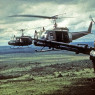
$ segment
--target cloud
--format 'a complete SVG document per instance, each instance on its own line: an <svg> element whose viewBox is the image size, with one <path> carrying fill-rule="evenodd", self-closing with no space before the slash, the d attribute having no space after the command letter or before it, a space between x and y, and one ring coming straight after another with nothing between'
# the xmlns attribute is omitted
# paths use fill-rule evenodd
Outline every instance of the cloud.
<svg viewBox="0 0 95 95"><path fill-rule="evenodd" d="M67 4L65 5L77 4L78 2L78 0L19 0L23 2L36 4L43 3L43 4L46 3L59 4Z"/></svg>
<svg viewBox="0 0 95 95"><path fill-rule="evenodd" d="M6 45L11 36L15 35L19 35L21 34L18 30L18 29L23 28L27 29L26 30L25 34L28 35L33 35L36 27L37 30L41 30L38 27L48 26L45 28L47 29L52 26L52 21L50 20L41 19L37 18L24 18L19 17L17 18L7 17L11 15L27 14L38 15L51 16L59 14L63 14L64 15L58 15L61 17L76 17L74 18L62 18L58 20L58 26L63 27L65 26L69 28L70 31L74 31L87 30L90 22L89 15L92 15L93 19L95 19L95 13L94 0L60 0L5 0L0 0L0 34L1 32L0 38L6 42ZM93 25L93 30L95 30L95 28ZM67 14L64 14L65 12ZM91 37L90 35L89 37Z"/></svg>

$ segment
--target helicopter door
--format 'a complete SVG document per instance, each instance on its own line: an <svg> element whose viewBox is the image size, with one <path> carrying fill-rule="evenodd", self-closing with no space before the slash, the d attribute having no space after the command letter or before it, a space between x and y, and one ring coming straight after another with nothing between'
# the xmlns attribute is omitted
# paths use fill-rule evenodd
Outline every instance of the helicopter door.
<svg viewBox="0 0 95 95"><path fill-rule="evenodd" d="M69 40L68 36L68 33L63 31L62 32L60 31L56 31L56 40L59 42L63 42L68 43L68 38Z"/></svg>
<svg viewBox="0 0 95 95"><path fill-rule="evenodd" d="M68 32L63 32L63 40L65 43L69 43L69 39Z"/></svg>
<svg viewBox="0 0 95 95"><path fill-rule="evenodd" d="M56 41L61 42L62 42L63 39L62 32L56 31Z"/></svg>

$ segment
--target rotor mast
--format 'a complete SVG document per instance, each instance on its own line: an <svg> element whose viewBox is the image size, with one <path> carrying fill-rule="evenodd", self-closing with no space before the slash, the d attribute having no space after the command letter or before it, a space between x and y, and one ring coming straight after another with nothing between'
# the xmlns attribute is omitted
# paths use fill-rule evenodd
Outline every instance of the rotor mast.
<svg viewBox="0 0 95 95"><path fill-rule="evenodd" d="M22 35L23 37L24 35L23 31L24 33L25 29L24 29L19 30L22 32Z"/></svg>
<svg viewBox="0 0 95 95"><path fill-rule="evenodd" d="M58 28L57 27L56 19L53 19L54 23L54 28Z"/></svg>

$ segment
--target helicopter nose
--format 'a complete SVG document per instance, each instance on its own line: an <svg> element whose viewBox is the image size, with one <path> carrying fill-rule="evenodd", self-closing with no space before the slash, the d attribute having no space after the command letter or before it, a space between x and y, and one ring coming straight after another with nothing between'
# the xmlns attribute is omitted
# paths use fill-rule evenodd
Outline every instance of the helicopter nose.
<svg viewBox="0 0 95 95"><path fill-rule="evenodd" d="M8 43L10 46L10 41Z"/></svg>
<svg viewBox="0 0 95 95"><path fill-rule="evenodd" d="M9 41L8 44L11 45L13 44L12 41Z"/></svg>

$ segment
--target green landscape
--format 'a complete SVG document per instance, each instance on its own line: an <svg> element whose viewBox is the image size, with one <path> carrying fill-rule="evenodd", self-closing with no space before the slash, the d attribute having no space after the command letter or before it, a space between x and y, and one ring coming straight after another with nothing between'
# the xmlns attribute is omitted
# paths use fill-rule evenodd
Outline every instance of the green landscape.
<svg viewBox="0 0 95 95"><path fill-rule="evenodd" d="M75 53L67 51L51 51L47 52L42 52L24 53L16 53L0 54L0 95L94 95L95 91L95 75L93 72L93 66L91 61L89 60L89 56L81 54L77 55Z"/></svg>

